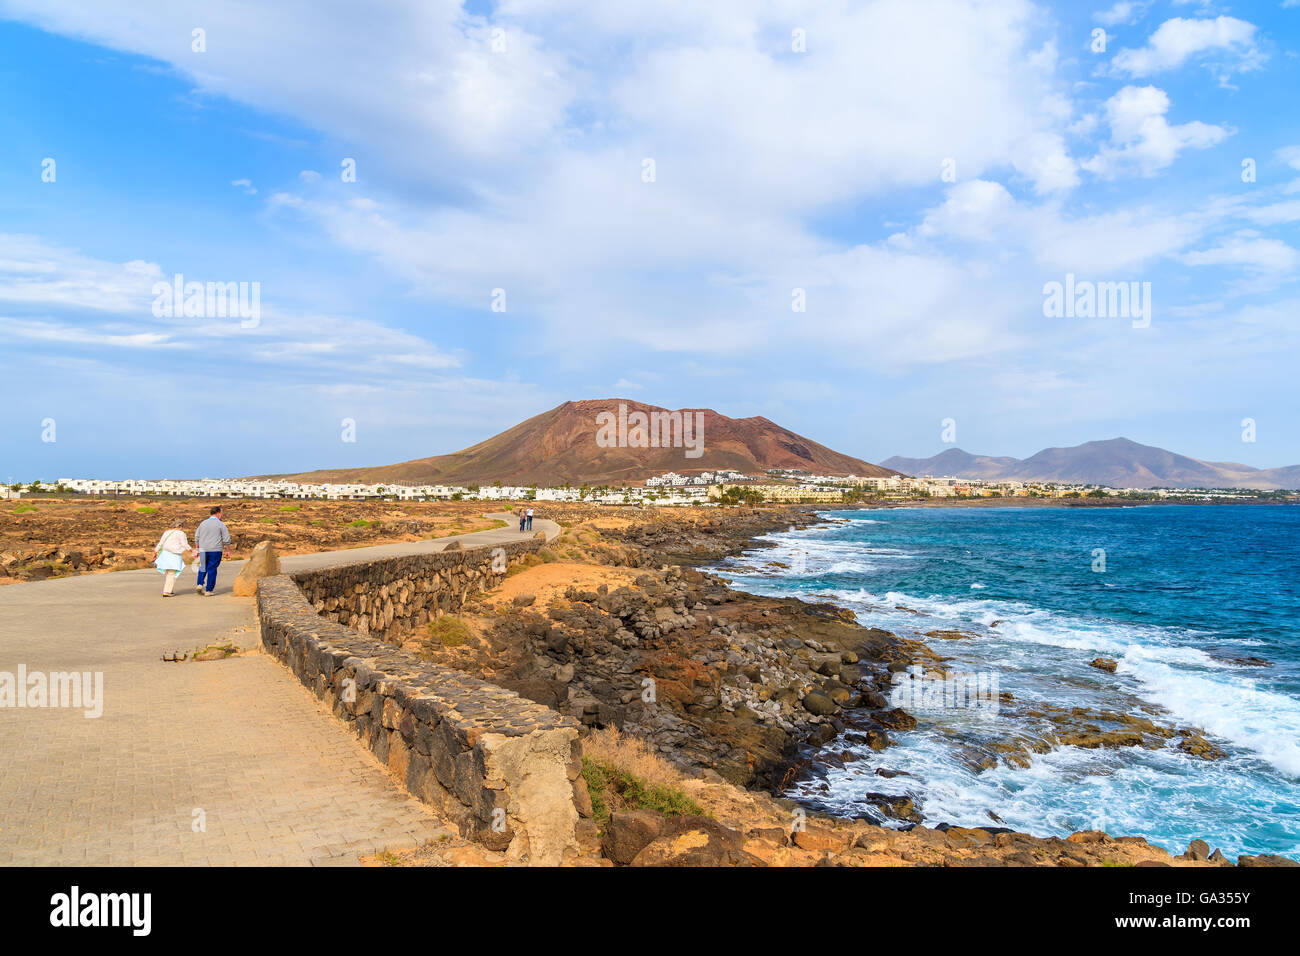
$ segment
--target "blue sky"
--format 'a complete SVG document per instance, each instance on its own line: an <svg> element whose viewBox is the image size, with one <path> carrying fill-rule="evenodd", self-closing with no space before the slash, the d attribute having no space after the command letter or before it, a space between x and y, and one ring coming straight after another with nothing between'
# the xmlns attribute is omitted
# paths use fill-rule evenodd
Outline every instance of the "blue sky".
<svg viewBox="0 0 1300 956"><path fill-rule="evenodd" d="M461 4L395 0L371 6L286 0L256 10L236 2L0 0L0 321L4 322L0 478L227 476L389 462L459 449L568 399L617 397L767 417L839 450L874 460L941 452L941 421L955 419L958 445L974 453L1028 455L1041 448L1121 435L1197 457L1266 466L1300 463L1295 370L1300 367L1300 113L1300 2L1029 3L1024 0L602 4L541 0ZM1043 285L1069 275L1088 281L1151 283L1151 324L1139 329L1125 317L1045 317ZM261 321L154 315L152 286L179 273L190 280L259 283ZM356 442L342 442L344 418L355 421ZM804 289L806 312L792 312L793 290ZM506 311L492 311L493 289L505 290ZM356 182L342 180L344 160L356 160ZM1255 420L1255 442L1242 441L1244 418Z"/></svg>

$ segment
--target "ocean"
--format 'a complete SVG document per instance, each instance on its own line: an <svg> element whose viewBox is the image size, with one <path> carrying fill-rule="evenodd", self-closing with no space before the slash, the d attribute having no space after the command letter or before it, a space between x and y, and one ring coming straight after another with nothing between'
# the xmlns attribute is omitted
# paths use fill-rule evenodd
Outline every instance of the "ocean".
<svg viewBox="0 0 1300 956"><path fill-rule="evenodd" d="M949 672L986 676L1013 702L994 708L940 706L912 709L918 729L892 734L897 744L878 753L837 739L828 749L852 751L853 761L826 764L794 785L787 795L826 813L872 816L861 796L867 792L910 796L929 825L1004 826L1046 837L1090 829L1144 838L1177 854L1198 838L1228 854L1300 853L1300 506L1172 506L1114 507L915 508L827 512L824 525L769 535L766 544L713 569L753 593L832 601L855 612L860 623L923 641L946 658ZM1197 728L1228 756L1211 762L1178 750L1176 736L1154 748L1054 746L1014 762L988 746L993 741L1042 736L1042 705L1142 717L1164 724ZM1099 656L1117 661L1114 674L1089 666ZM955 640L923 636L943 630L968 635Z"/></svg>

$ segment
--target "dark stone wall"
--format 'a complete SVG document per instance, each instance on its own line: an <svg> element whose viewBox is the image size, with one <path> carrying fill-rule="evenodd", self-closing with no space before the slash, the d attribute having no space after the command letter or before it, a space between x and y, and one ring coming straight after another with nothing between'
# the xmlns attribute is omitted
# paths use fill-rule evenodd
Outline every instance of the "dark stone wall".
<svg viewBox="0 0 1300 956"><path fill-rule="evenodd" d="M457 825L463 835L519 860L554 865L575 852L581 780L577 722L505 689L418 658L380 640L380 636L423 625L434 614L458 609L470 592L497 582L504 574L501 555L484 548L349 564L295 575L279 575L260 579L257 600L263 647L282 662L344 721L412 794L429 803ZM506 566L539 546L535 541L505 546ZM355 630L339 620L358 624Z"/></svg>
<svg viewBox="0 0 1300 956"><path fill-rule="evenodd" d="M314 610L324 617L357 630L361 634L390 639L400 638L420 628L440 614L459 612L468 596L499 585L509 567L541 547L540 541L526 541L492 548L446 551L347 564L292 575Z"/></svg>

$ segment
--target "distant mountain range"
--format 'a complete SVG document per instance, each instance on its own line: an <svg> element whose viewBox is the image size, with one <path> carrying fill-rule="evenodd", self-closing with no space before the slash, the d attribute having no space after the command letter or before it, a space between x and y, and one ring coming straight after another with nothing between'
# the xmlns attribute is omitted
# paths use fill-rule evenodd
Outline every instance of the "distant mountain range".
<svg viewBox="0 0 1300 956"><path fill-rule="evenodd" d="M1300 488L1300 466L1259 469L1237 463L1204 461L1121 438L1089 442L1071 447L1045 449L1026 459L973 455L954 447L927 459L893 457L881 463L884 467L914 476L929 475L984 479L1096 484L1120 488L1218 488L1235 487L1268 490Z"/></svg>
<svg viewBox="0 0 1300 956"><path fill-rule="evenodd" d="M684 409L674 411L630 400L616 399L571 401L529 419L493 437L461 451L384 466L316 471L288 477L306 482L405 482L463 485L499 482L509 485L527 485L640 483L647 477L671 471L686 475L727 469L753 475L769 469L797 469L827 475L887 476L893 472L862 460L841 454L761 417L733 419L709 409ZM646 434L642 421L663 426L653 429L658 435L677 436L676 447L641 447Z"/></svg>

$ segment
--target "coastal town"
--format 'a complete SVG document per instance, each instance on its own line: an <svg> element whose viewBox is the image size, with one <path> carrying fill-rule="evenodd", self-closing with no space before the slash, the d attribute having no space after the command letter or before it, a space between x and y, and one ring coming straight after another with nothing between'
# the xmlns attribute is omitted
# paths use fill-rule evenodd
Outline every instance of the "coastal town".
<svg viewBox="0 0 1300 956"><path fill-rule="evenodd" d="M32 494L79 494L99 496L284 499L342 501L504 501L581 502L613 506L706 507L737 503L844 504L877 501L1020 498L1035 499L1119 498L1134 500L1292 500L1300 497L1294 492L1268 492L1249 489L1117 488L1093 484L974 479L951 476L910 476L898 474L879 477L817 475L793 469L771 469L758 476L723 470L687 475L669 472L632 483L586 485L507 485L503 483L455 485L396 482L374 483L312 483L272 477L201 479L108 479L62 478L55 482L10 483L0 487L0 498L16 498Z"/></svg>

